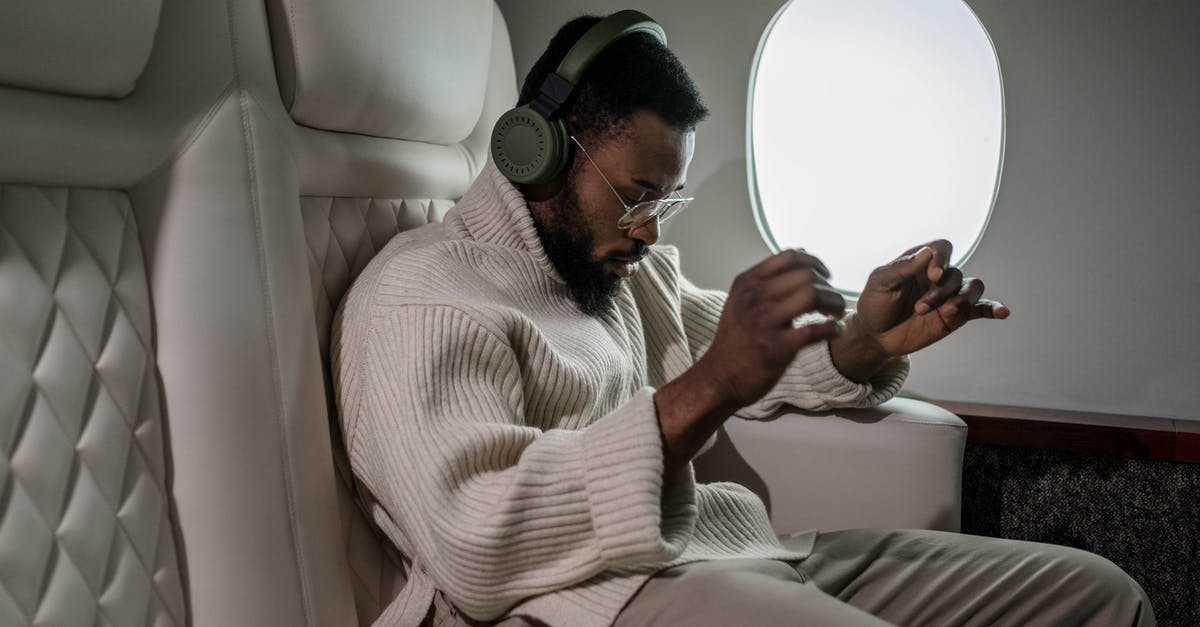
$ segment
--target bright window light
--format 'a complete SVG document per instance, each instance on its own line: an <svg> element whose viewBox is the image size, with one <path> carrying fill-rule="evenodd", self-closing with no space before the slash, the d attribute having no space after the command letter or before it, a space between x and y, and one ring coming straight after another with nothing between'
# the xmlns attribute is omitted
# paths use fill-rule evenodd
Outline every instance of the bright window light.
<svg viewBox="0 0 1200 627"><path fill-rule="evenodd" d="M954 264L961 264L975 248L988 222L999 181L1004 139L1002 82L995 51L981 23L963 0L791 0L778 12L760 41L750 82L747 138L748 172L754 212L761 232L771 248L803 247L824 260L833 273L833 286L854 297L872 269L915 245L943 237L955 244Z"/></svg>

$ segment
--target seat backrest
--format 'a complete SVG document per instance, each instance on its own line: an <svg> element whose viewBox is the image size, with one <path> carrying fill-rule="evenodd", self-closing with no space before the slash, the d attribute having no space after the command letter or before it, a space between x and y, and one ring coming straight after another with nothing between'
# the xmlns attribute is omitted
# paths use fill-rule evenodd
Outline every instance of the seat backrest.
<svg viewBox="0 0 1200 627"><path fill-rule="evenodd" d="M266 108L277 107L295 169L295 186L287 189L303 218L313 311L327 394L327 415L334 441L342 531L360 625L370 623L393 600L404 583L403 560L373 524L372 504L358 491L340 442L329 377L328 351L333 314L346 289L371 258L397 232L438 220L464 192L485 163L492 122L517 99L511 47L503 18L491 0L398 1L355 5L355 10L322 0L267 0L276 94Z"/></svg>

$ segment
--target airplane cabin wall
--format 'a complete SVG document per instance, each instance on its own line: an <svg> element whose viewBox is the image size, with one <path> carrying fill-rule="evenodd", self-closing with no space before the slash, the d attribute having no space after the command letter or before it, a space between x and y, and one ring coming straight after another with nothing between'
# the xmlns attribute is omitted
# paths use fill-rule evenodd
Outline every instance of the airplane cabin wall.
<svg viewBox="0 0 1200 627"><path fill-rule="evenodd" d="M1200 4L1184 0L1139 3L1128 0L970 0L970 5L994 38L1005 83L1007 142L1003 176L990 226L963 272L985 279L989 293L1012 307L1014 316L1006 322L979 321L915 357L908 389L933 399L1200 420L1200 333L1195 325L1200 307L1200 252L1200 76ZM746 89L753 56L762 31L783 1L646 0L633 5L663 24L672 48L689 68L713 114L698 128L697 147L687 184L696 204L666 230L663 241L680 247L684 272L701 286L726 289L734 275L770 253L756 230L748 199L745 160ZM523 77L557 27L584 12L604 14L629 6L609 0L545 2L498 0L510 27L519 79ZM878 251L880 264L902 251Z"/></svg>

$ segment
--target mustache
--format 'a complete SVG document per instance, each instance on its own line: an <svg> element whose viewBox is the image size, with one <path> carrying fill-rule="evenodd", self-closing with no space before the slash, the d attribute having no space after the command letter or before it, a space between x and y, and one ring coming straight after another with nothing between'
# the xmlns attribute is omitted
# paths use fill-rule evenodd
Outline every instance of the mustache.
<svg viewBox="0 0 1200 627"><path fill-rule="evenodd" d="M631 261L635 262L639 261L647 255L649 251L649 246L643 242L639 241L635 241L633 251L628 253L619 252L607 254L605 259L609 261Z"/></svg>

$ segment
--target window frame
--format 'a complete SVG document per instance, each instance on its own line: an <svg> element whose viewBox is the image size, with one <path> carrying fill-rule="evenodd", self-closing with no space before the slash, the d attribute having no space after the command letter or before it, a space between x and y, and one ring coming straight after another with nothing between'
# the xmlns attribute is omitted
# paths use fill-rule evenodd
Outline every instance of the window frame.
<svg viewBox="0 0 1200 627"><path fill-rule="evenodd" d="M783 250L767 222L759 189L754 147L754 113L755 93L761 60L768 40L783 15L798 0L787 0L774 14L760 36L751 64L747 92L745 131L746 170L751 209L757 230L773 255ZM991 50L998 80L1000 117L999 149L997 157L996 172L990 200L980 230L968 247L962 248L956 243L950 264L961 267L968 261L978 248L990 225L999 196L1007 148L1008 124L1003 69L994 40L978 15L964 0L948 0L960 2L973 18L986 39ZM859 290L830 285L849 300L855 300L862 294ZM901 250L892 252L886 251L882 254L899 254ZM918 245L924 242L911 242L908 246ZM888 259L880 258L877 263L885 263Z"/></svg>

